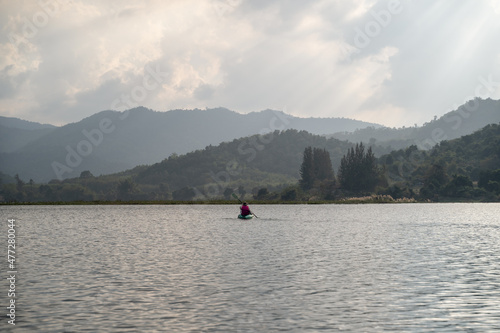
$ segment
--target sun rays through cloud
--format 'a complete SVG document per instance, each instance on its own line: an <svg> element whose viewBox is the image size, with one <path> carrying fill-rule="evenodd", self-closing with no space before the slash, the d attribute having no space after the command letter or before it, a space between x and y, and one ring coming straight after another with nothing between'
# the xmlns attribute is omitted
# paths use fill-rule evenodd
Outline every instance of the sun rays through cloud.
<svg viewBox="0 0 500 333"><path fill-rule="evenodd" d="M473 94L479 78L491 76L495 83L500 81L500 48L496 42L500 26L500 14L496 2L487 0L461 3L405 0L344 2L318 0L305 3L298 1L257 2L240 0L113 2L93 2L54 0L41 3L26 1L1 3L0 74L0 114L59 124L75 121L102 110L114 108L113 101L141 86L152 67L161 73L163 81L134 103L162 111L177 108L199 108L223 106L239 112L247 112L270 108L282 109L286 104L288 112L305 117L347 117L378 122L388 126L399 126L425 122L435 115L445 114L458 102Z"/></svg>

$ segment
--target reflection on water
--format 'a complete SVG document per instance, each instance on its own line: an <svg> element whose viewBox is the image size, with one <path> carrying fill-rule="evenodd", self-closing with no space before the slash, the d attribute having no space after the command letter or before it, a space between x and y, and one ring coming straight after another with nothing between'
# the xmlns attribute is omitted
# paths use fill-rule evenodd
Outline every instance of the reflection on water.
<svg viewBox="0 0 500 333"><path fill-rule="evenodd" d="M2 216L18 218L19 270L18 323L15 327L31 331L111 331L122 332L153 331L186 332L212 331L249 332L342 330L347 331L492 331L500 329L500 204L401 204L397 205L349 205L251 206L260 218L247 221L237 220L238 206L117 206L1 207ZM4 319L0 327L10 329Z"/></svg>

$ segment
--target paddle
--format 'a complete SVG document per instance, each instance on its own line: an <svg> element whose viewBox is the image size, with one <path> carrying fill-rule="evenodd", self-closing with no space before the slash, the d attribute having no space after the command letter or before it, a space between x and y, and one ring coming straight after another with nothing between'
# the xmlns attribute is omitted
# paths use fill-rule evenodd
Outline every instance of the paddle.
<svg viewBox="0 0 500 333"><path fill-rule="evenodd" d="M242 205L243 203L235 193L232 193L232 196L238 200ZM251 215L252 214L257 218L259 217L254 213L250 211Z"/></svg>

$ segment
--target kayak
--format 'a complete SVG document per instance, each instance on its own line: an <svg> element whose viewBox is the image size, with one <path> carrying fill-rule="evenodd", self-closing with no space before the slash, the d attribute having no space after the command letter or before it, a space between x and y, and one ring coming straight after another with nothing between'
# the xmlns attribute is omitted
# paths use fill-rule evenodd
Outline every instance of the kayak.
<svg viewBox="0 0 500 333"><path fill-rule="evenodd" d="M251 219L255 216L252 214L251 214L244 216L240 214L238 216L239 219Z"/></svg>

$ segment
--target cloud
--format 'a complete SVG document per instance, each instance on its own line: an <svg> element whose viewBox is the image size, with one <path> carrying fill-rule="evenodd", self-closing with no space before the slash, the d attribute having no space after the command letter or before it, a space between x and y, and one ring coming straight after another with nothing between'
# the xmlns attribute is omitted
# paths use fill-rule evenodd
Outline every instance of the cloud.
<svg viewBox="0 0 500 333"><path fill-rule="evenodd" d="M444 114L473 94L481 77L500 81L500 46L496 41L500 27L497 2L486 0L461 3L405 0L309 1L180 0L172 1L83 1L50 0L42 2L0 2L0 114L59 124L78 120L102 110L112 108L115 100L140 91L151 67L162 72L162 80L139 101L145 106L157 110L180 108L226 107L243 112L270 108L283 109L300 116L348 117L380 122L389 126L410 125L427 121L435 115ZM490 91L490 97L500 97L496 91Z"/></svg>
<svg viewBox="0 0 500 333"><path fill-rule="evenodd" d="M208 100L212 98L214 94L215 90L212 86L206 84L202 84L195 89L194 93L193 93L195 98L199 100Z"/></svg>

